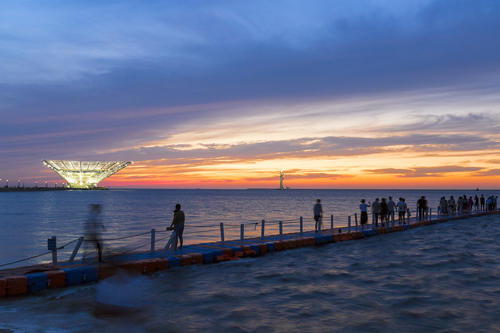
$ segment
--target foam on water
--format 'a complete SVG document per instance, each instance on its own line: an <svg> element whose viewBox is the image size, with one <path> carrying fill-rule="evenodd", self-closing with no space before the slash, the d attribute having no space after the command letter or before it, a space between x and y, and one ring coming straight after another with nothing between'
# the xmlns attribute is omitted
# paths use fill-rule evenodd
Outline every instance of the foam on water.
<svg viewBox="0 0 500 333"><path fill-rule="evenodd" d="M272 253L262 257L218 264L175 268L152 276L103 281L98 284L60 290L46 291L36 296L0 301L0 325L15 331L49 332L51 328L69 332L109 331L132 332L285 332L297 331L314 332L352 331L367 332L451 332L455 331L486 332L500 331L500 241L500 220L496 215L465 220L459 220L360 240ZM123 310L109 311L101 305L121 302L140 304L131 311ZM116 297L116 293L131 293L124 297Z"/></svg>

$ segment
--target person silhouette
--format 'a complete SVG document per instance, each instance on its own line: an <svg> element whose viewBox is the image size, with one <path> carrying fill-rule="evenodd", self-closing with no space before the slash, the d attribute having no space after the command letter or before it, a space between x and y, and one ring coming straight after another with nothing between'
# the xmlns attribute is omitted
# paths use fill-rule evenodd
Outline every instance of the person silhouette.
<svg viewBox="0 0 500 333"><path fill-rule="evenodd" d="M99 262L103 261L102 255L103 247L101 236L101 230L104 231L106 230L102 222L101 216L102 206L99 204L91 204L89 207L89 214L87 220L85 224L85 238L86 244L90 243L91 244L93 243L97 249ZM86 256L86 252L85 250L84 256Z"/></svg>
<svg viewBox="0 0 500 333"><path fill-rule="evenodd" d="M176 235L174 243L174 250L178 249L177 248L178 242L180 243L179 249L182 248L183 244L183 233L185 220L185 216L183 211L181 210L181 206L180 204L176 204L175 209L173 212L174 214L173 219L171 225L166 229L169 230L174 230Z"/></svg>

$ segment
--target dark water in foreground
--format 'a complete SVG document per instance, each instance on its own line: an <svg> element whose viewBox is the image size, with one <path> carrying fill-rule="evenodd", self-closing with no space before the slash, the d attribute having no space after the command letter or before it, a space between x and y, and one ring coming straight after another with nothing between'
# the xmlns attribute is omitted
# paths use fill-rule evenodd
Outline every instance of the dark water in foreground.
<svg viewBox="0 0 500 333"><path fill-rule="evenodd" d="M0 327L17 332L333 332L492 332L500 329L500 218L490 216L446 223L367 239L269 254L265 256L220 264L172 269L152 276L112 278L96 284L43 292L37 295L18 299L0 299ZM359 199L385 196L406 197L410 208L414 209L417 198L424 193L433 208L441 195L461 195L465 192L429 191L272 191L116 190L90 192L0 193L0 262L35 254L46 249L46 238L56 234L60 243L81 235L89 203L98 202L104 205L104 221L108 229L107 236L125 235L164 227L171 220L171 210L177 201L183 204L187 217L186 237L188 242L215 240L219 236L217 227L201 234L194 226L227 223L227 230L237 239L240 223L265 219L270 222L280 219L297 221L300 214L306 217L306 228L311 228L311 209L316 198L322 198L326 214L334 213L336 225L345 225L348 216L357 211ZM143 239L104 242L107 248L134 245L139 241L149 247L147 234ZM126 305L130 308L113 312L110 304ZM285 232L293 230L294 225L286 224ZM259 232L248 227L247 235Z"/></svg>
<svg viewBox="0 0 500 333"><path fill-rule="evenodd" d="M500 218L490 216L434 225L362 240L274 253L261 257L219 264L171 269L149 277L133 277L122 280L106 280L97 284L46 292L32 297L0 300L0 327L22 332L278 332L500 332ZM97 300L113 304L123 304L133 307L131 311L110 313L108 309L98 305Z"/></svg>

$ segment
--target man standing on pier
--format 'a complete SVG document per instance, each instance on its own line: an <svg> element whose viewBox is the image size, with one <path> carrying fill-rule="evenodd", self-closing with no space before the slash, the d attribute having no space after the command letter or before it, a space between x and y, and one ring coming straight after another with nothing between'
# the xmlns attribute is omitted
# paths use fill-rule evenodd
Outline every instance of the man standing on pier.
<svg viewBox="0 0 500 333"><path fill-rule="evenodd" d="M368 207L370 207L370 203L366 204L366 200L362 198L360 206L361 218L361 224L362 230L364 230L368 220Z"/></svg>
<svg viewBox="0 0 500 333"><path fill-rule="evenodd" d="M321 202L320 204L321 200L319 199L317 199L317 201L313 208L315 224L315 230L317 233L319 229L320 231L321 225L321 221L323 212Z"/></svg>
<svg viewBox="0 0 500 333"><path fill-rule="evenodd" d="M181 210L181 206L180 204L176 204L175 210L172 212L174 212L174 216L171 225L166 229L169 230L175 230L176 236L176 238L174 244L174 250L176 250L177 249L178 241L180 242L180 247L178 248L182 248L183 244L183 234L185 218L184 212Z"/></svg>

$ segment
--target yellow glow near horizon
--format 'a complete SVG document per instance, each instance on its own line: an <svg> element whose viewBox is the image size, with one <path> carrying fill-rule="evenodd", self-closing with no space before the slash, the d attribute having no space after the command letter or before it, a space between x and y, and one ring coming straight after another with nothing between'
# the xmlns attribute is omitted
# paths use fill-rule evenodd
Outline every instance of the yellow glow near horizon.
<svg viewBox="0 0 500 333"><path fill-rule="evenodd" d="M386 97L377 99L312 102L307 103L234 106L234 116L228 117L228 112L209 119L195 119L174 129L168 137L151 141L145 140L137 146L117 148L113 152L143 150L147 159L147 149L169 149L164 159L138 161L127 170L111 178L108 182L134 186L225 187L275 187L281 169L288 170L286 184L294 188L331 187L427 187L500 186L499 168L500 134L492 129L485 131L483 127L488 127L499 118L492 113L487 117L473 110L484 110L493 106L500 107L499 97L485 98L482 103L462 102L459 97L441 92L426 96L410 95L396 98ZM437 141L418 141L425 136L435 137ZM454 136L462 143L458 145L446 138ZM479 126L473 121L481 121Z"/></svg>

